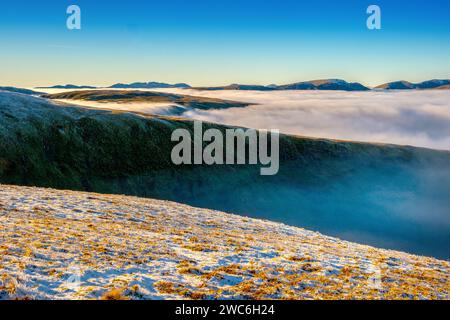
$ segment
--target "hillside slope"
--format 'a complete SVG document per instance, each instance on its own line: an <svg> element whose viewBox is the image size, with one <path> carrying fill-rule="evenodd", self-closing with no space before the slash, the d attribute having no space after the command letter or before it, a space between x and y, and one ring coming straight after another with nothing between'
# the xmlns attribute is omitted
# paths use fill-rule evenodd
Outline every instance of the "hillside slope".
<svg viewBox="0 0 450 320"><path fill-rule="evenodd" d="M50 99L77 100L93 101L103 103L105 103L105 108L107 108L106 102L115 102L119 103L123 102L132 103L167 103L175 105L179 105L188 108L193 108L202 110L215 109L223 109L237 107L244 107L249 105L247 103L203 97L197 97L186 95L171 94L167 93L133 90L85 90L81 91L73 91L61 93L43 95L42 97Z"/></svg>
<svg viewBox="0 0 450 320"><path fill-rule="evenodd" d="M306 230L266 221L252 219L169 202L140 198L0 185L0 299L193 299L449 299L450 267L449 262L354 244Z"/></svg>
<svg viewBox="0 0 450 320"><path fill-rule="evenodd" d="M307 228L348 240L443 258L449 258L450 228L450 153L402 146L369 144L285 136L280 136L280 172L274 176L260 176L259 166L239 165L213 166L201 165L174 166L169 155L174 144L170 140L173 130L180 127L193 131L192 121L172 118L144 116L134 114L56 105L48 100L10 93L0 93L0 183L47 187L107 193L116 193L170 200L196 206L272 220ZM214 124L204 124L205 129L213 127L223 130L227 127Z"/></svg>
<svg viewBox="0 0 450 320"><path fill-rule="evenodd" d="M0 86L0 91L4 91L9 92L18 93L30 95L40 95L44 93L40 92L39 92L27 89L20 88L8 86Z"/></svg>

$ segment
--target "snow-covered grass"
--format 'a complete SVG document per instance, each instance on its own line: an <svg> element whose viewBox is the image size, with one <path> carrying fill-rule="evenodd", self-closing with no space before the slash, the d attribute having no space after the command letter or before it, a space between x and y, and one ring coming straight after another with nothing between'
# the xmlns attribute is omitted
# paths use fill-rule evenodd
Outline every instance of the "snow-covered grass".
<svg viewBox="0 0 450 320"><path fill-rule="evenodd" d="M450 262L351 243L302 229L272 222L252 219L165 201L122 196L0 185L0 298L9 299L233 299L241 298L256 299L340 299L345 298L368 299L449 299Z"/></svg>

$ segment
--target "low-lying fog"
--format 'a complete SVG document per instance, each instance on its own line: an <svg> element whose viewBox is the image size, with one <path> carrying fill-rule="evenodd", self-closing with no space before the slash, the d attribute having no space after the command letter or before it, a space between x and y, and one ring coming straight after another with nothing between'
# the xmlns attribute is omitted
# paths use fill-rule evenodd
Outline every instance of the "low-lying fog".
<svg viewBox="0 0 450 320"><path fill-rule="evenodd" d="M271 91L273 92L223 90L219 91L202 91L190 89L153 89L153 91L167 92L248 102L253 104L245 108L235 108L219 110L203 110L189 109L182 116L201 120L261 129L278 129L284 133L315 137L372 142L389 143L450 150L450 90L349 92L335 91ZM168 114L168 106L162 105L127 103L107 104L108 108L131 110L150 113ZM105 107L105 103L81 102L76 103L94 107Z"/></svg>
<svg viewBox="0 0 450 320"><path fill-rule="evenodd" d="M278 129L282 132L291 134L338 139L411 145L430 148L450 150L450 90L376 92L298 91L253 92L243 91L210 91L179 90L175 91L195 95L250 102L257 104L244 108L239 108L224 110L190 110L183 116L209 121L262 129Z"/></svg>

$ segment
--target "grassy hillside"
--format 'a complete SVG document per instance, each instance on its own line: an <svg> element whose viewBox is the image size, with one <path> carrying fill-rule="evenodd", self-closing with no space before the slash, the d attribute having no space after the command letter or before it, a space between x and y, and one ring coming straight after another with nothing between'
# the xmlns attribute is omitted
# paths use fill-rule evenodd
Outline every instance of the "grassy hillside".
<svg viewBox="0 0 450 320"><path fill-rule="evenodd" d="M444 258L450 257L448 246L450 242L450 153L409 147L343 142L287 136L282 136L280 142L280 170L277 176L260 176L258 166L174 166L169 158L173 145L170 139L173 129L182 127L192 131L192 122L176 118L148 117L125 113L57 106L46 100L13 93L0 93L0 183L28 185L66 189L125 194L172 200L197 206L270 219L308 228L350 240ZM225 127L207 124L221 129Z"/></svg>
<svg viewBox="0 0 450 320"><path fill-rule="evenodd" d="M208 109L224 109L234 107L244 107L249 105L246 103L212 98L200 97L195 97L187 95L182 95L165 93L134 90L135 91L125 90L85 90L81 91L76 91L54 94L43 95L43 98L54 99L84 100L89 101L103 102L105 103L110 102L147 103L172 103L177 105L181 105L185 107L207 110Z"/></svg>
<svg viewBox="0 0 450 320"><path fill-rule="evenodd" d="M0 299L241 299L449 299L448 281L450 276L450 262L360 245L325 236L318 233L277 223L243 217L166 201L113 195L0 185L0 276Z"/></svg>

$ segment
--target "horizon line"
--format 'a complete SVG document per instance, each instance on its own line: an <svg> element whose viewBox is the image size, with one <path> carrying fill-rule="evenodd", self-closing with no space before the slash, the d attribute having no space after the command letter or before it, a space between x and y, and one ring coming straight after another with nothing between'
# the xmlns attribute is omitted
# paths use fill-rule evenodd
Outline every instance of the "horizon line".
<svg viewBox="0 0 450 320"><path fill-rule="evenodd" d="M382 85L390 83L399 82L407 82L413 84L419 84L428 81L435 81L450 80L450 76L446 78L430 78L420 81L411 81L402 79L384 82L375 86L367 85L362 82L356 81L348 81L344 79L336 77L324 78L313 79L291 82L280 84L272 83L268 84L246 83L233 82L216 85L192 85L188 82L183 81L175 82L172 81L168 82L155 80L147 81L134 81L128 82L124 81L112 82L112 84L108 85L89 84L85 83L78 84L74 82L58 83L52 85L24 86L24 88L29 88L40 89L51 88L55 86L67 86L71 85L76 86L89 86L97 88L109 88L114 85L118 84L122 84L127 85L137 83L159 83L172 85L181 84L185 84L189 86L194 89L200 87L205 88L212 87L210 88L227 86L234 85L239 85L258 86L269 87L273 85L280 86L293 84L298 83L318 81L331 80L335 80L344 81L348 83L357 83L362 85L368 88L375 88Z"/></svg>

